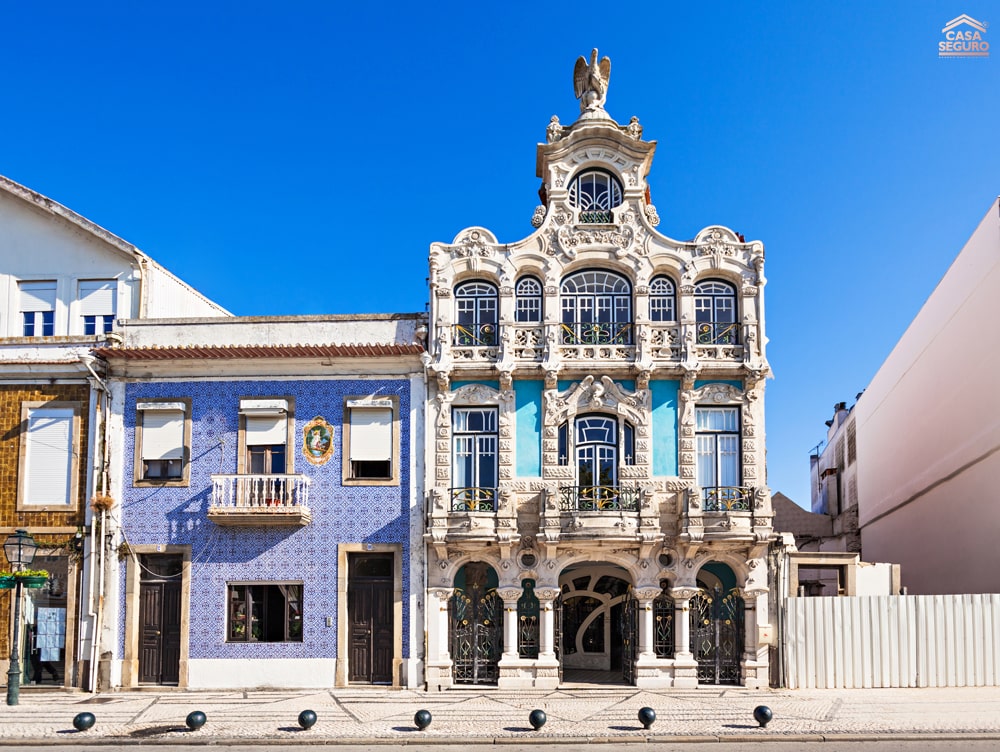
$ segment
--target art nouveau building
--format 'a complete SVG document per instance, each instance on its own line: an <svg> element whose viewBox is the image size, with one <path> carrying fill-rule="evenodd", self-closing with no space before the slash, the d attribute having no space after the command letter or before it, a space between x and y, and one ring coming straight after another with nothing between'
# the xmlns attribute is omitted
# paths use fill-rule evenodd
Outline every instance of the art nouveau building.
<svg viewBox="0 0 1000 752"><path fill-rule="evenodd" d="M466 228L450 243L433 243L430 250L431 327L426 364L429 381L426 543L428 548L426 683L439 688L468 682L551 689L580 670L613 672L623 682L654 688L719 683L768 686L768 548L773 536L770 494L765 480L764 381L770 372L765 355L763 246L721 226L707 227L689 242L663 236L647 182L656 143L644 140L638 119L619 125L603 109L609 63L596 64L596 52L589 69L582 57L576 73L582 115L566 127L553 117L536 155L542 202L533 215L531 236L504 244L485 228Z"/></svg>

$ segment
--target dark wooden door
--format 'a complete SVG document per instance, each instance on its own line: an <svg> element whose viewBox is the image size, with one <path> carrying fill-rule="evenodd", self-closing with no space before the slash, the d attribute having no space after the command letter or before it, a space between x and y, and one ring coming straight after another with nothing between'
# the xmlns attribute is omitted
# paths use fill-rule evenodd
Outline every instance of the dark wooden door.
<svg viewBox="0 0 1000 752"><path fill-rule="evenodd" d="M393 598L392 555L373 555L352 555L349 567L348 600L349 640L348 675L349 681L371 683L391 683L393 659Z"/></svg>
<svg viewBox="0 0 1000 752"><path fill-rule="evenodd" d="M139 683L168 684L177 684L179 680L181 629L181 582L180 578L181 564L180 557L164 557L144 556L141 561L139 622L140 642L139 665Z"/></svg>

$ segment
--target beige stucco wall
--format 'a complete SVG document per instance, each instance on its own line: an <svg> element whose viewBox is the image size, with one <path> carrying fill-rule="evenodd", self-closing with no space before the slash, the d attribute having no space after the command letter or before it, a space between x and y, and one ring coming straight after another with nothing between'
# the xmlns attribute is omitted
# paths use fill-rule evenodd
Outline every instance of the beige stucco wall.
<svg viewBox="0 0 1000 752"><path fill-rule="evenodd" d="M859 515L864 559L871 561L890 561L902 564L902 581L912 594L1000 592L1000 577L995 574L997 535L1000 524L1000 506L995 498L1000 460L1000 327L997 323L997 304L1000 299L1000 200L993 206L860 398L855 409L857 418Z"/></svg>

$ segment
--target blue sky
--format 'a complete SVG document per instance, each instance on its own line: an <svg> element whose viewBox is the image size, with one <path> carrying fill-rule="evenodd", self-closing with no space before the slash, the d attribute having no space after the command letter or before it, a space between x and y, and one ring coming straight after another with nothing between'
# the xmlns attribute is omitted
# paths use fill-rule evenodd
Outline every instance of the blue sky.
<svg viewBox="0 0 1000 752"><path fill-rule="evenodd" d="M992 24L985 38L1000 47L1000 5L990 2L688 3L482 3L178 2L168 3L6 3L3 12L5 64L0 72L0 173L49 196L140 247L176 274L239 315L413 311L425 309L428 246L472 225L486 226L505 242L527 236L537 197L535 150L553 113L569 124L580 112L571 87L573 62L596 46L613 60L607 112L623 123L635 114L658 147L650 181L662 233L689 240L705 225L723 224L766 244L768 354L775 376L766 394L769 486L809 506L808 453L822 439L835 402L854 402L1000 191L1000 48L987 59L939 59L937 51L944 23L963 13Z"/></svg>

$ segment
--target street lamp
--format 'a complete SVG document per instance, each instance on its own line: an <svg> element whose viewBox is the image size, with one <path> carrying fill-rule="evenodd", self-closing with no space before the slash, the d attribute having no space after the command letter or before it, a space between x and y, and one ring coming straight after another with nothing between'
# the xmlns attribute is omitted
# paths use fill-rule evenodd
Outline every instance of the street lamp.
<svg viewBox="0 0 1000 752"><path fill-rule="evenodd" d="M22 589L21 578L15 577L15 587L14 596L15 600L13 641L8 672L7 701L8 706L18 705L19 695L21 669L19 660L20 626L20 605ZM27 531L23 529L19 529L8 537L3 547L12 572L16 574L31 564L38 548L37 544Z"/></svg>

